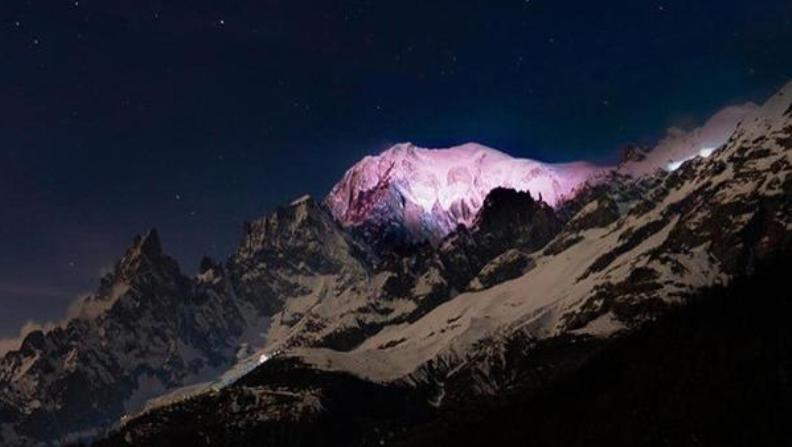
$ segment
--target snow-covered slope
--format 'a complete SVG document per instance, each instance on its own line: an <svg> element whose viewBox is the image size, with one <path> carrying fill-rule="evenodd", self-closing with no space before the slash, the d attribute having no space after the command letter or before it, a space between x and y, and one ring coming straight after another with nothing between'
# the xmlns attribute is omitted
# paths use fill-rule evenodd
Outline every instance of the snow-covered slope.
<svg viewBox="0 0 792 447"><path fill-rule="evenodd" d="M704 286L726 283L736 275L748 273L757 260L790 248L792 233L792 82L763 106L746 117L725 145L706 158L691 159L672 172L658 172L643 194L643 200L623 210L615 221L566 228L544 252L532 255L533 265L526 274L484 290L463 293L440 305L416 321L390 325L350 352L341 353L329 350L301 349L292 354L318 367L353 372L376 381L425 381L450 380L455 374L475 374L482 383L481 390L496 390L496 385L486 383L490 370L504 365L503 349L510 339L541 340L568 334L602 337L649 322L668 309L682 304ZM607 202L601 196L582 208L573 220L579 220Z"/></svg>

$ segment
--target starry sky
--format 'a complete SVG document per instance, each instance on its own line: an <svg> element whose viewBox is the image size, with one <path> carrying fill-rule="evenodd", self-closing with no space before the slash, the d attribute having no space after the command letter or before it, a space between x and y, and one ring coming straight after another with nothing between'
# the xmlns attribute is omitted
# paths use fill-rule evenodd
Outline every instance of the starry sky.
<svg viewBox="0 0 792 447"><path fill-rule="evenodd" d="M549 161L584 159L609 163L622 143L656 141L669 126L693 127L725 105L763 100L792 76L792 4L789 0L735 1L653 1L463 0L448 1L160 0L3 0L0 13L0 338L16 334L25 322L58 320L75 298L93 290L101 273L110 269L134 235L156 225L166 248L191 273L204 253L224 260L241 236L242 224L305 192L320 198L355 160L404 140L436 148L476 140L514 155Z"/></svg>

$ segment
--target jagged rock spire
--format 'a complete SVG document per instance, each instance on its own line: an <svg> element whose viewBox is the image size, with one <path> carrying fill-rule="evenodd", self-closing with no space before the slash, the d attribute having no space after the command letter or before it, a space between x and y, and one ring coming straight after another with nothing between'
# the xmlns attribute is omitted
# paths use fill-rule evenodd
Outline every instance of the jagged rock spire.
<svg viewBox="0 0 792 447"><path fill-rule="evenodd" d="M160 238L157 229L152 227L149 231L142 235L136 236L133 244L133 248L137 248L142 253L148 256L158 256L162 254L162 248Z"/></svg>

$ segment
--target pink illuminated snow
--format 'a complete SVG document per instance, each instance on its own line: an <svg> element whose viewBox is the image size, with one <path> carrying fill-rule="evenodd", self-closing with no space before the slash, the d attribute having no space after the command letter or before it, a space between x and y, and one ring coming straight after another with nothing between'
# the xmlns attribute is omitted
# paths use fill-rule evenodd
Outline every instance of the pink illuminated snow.
<svg viewBox="0 0 792 447"><path fill-rule="evenodd" d="M378 207L391 200L391 204L401 207L399 211L409 227L435 225L445 234L459 224L470 225L488 193L497 186L530 192L536 198L540 198L552 206L565 197L569 197L577 187L597 173L606 170L587 163L549 164L527 159L518 159L491 148L472 143L447 149L424 149L406 143L396 145L379 155L366 157L351 168L329 194L326 201L336 218L345 226L354 226L366 221Z"/></svg>
<svg viewBox="0 0 792 447"><path fill-rule="evenodd" d="M459 225L470 226L488 193L497 186L525 191L553 206L572 196L586 181L604 178L602 174L616 170L621 174L638 177L654 173L658 170L675 170L686 161L696 157L707 157L727 141L739 122L757 108L756 104L748 103L743 105L726 107L714 115L700 127L687 131L674 128L642 160L626 162L616 167L599 167L587 162L552 164L526 159L515 158L497 150L473 143L445 149L424 149L408 143L397 144L379 155L366 157L349 169L324 201L343 226L354 227L366 223L377 225L399 224L418 237L438 241Z"/></svg>

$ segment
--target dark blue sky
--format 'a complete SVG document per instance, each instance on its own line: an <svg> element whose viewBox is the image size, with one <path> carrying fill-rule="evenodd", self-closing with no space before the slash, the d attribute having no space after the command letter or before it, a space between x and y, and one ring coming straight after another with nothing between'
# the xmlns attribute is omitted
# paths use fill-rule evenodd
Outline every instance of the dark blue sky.
<svg viewBox="0 0 792 447"><path fill-rule="evenodd" d="M111 267L135 233L158 226L165 247L191 273L204 252L224 259L240 236L242 223L304 192L321 197L352 162L402 140L438 147L476 140L515 155L553 161L580 159L610 161L618 145L630 141L653 141L670 125L693 126L723 106L748 100L761 101L792 76L792 1L559 1L555 0L443 1L153 1L138 0L4 1L0 12L0 337L13 333L27 320L58 319L76 295L93 290L101 270Z"/></svg>

